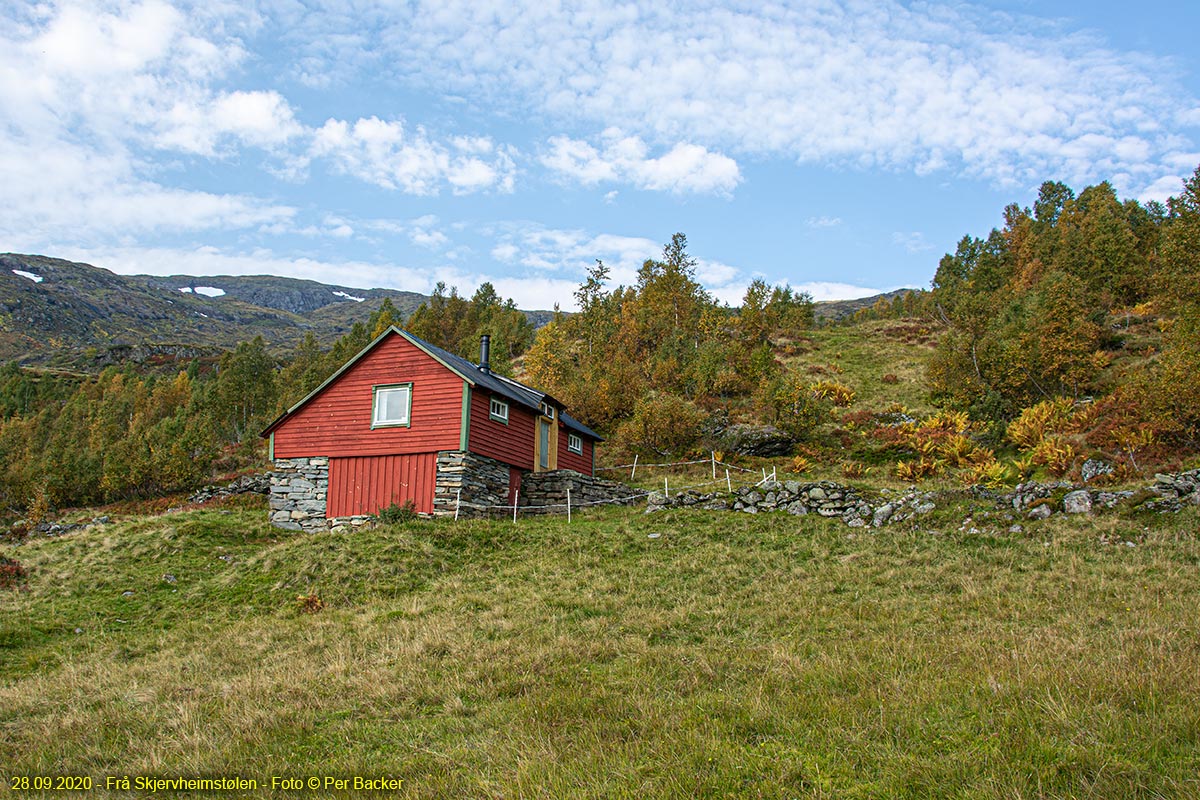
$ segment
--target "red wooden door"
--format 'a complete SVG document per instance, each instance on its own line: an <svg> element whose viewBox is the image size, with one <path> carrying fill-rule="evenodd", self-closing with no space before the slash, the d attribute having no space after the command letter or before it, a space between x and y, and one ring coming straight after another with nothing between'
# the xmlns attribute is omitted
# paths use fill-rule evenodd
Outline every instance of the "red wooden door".
<svg viewBox="0 0 1200 800"><path fill-rule="evenodd" d="M436 453L330 458L326 514L327 518L372 514L395 503L400 506L410 499L419 513L432 513L436 470Z"/></svg>

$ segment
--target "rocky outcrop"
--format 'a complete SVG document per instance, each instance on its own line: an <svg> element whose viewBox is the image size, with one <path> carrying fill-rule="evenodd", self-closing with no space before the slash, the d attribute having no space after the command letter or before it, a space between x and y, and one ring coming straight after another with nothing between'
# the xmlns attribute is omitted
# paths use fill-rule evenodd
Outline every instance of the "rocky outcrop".
<svg viewBox="0 0 1200 800"><path fill-rule="evenodd" d="M735 424L725 429L720 435L717 448L725 452L758 457L778 457L790 454L795 443L794 438L787 433L772 426L760 426L744 424Z"/></svg>

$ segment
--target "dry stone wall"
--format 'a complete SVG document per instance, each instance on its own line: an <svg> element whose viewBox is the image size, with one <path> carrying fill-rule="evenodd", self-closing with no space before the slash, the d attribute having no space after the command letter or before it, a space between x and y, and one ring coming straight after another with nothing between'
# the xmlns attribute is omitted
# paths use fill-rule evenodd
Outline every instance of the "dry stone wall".
<svg viewBox="0 0 1200 800"><path fill-rule="evenodd" d="M309 458L275 459L275 470L271 473L269 502L271 525L284 529L311 532L326 531L329 525L326 519L328 483L329 476L328 457L311 457Z"/></svg>
<svg viewBox="0 0 1200 800"><path fill-rule="evenodd" d="M528 473L523 477L519 503L522 513L550 513L565 514L569 490L572 507L576 509L589 505L608 504L628 505L638 501L643 494L623 484L583 474L570 470L563 469L539 473Z"/></svg>
<svg viewBox="0 0 1200 800"><path fill-rule="evenodd" d="M436 480L434 494L434 516L454 516L457 507L460 516L485 516L503 512L497 508L508 504L510 469L508 465L488 457L463 451L445 451L437 453Z"/></svg>

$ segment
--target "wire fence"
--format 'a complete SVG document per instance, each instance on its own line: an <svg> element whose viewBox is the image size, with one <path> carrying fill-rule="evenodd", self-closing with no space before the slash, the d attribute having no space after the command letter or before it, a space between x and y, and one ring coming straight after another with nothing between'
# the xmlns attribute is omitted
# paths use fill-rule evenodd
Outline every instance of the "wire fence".
<svg viewBox="0 0 1200 800"><path fill-rule="evenodd" d="M514 494L514 504L488 505L461 502L461 489L456 493L454 519L459 519L462 510L466 509L474 513L483 512L490 514L498 512L511 513L515 525L521 510L538 514L556 510L566 512L568 523L572 521L573 511L605 505L627 505L634 501L648 498L654 494L659 493L659 489L636 492L618 497L596 500L571 502L571 490L566 488L566 502L540 505L520 505L519 490ZM669 477L665 477L661 493L669 499L673 490L676 494L697 489L723 484L731 495L735 485L739 488L746 486L759 486L776 478L776 471L773 467L769 475L763 467L761 478L752 484L733 481L730 470L758 474L753 470L726 464L716 459L714 455L711 459L640 466L669 467L713 463L714 480L682 486L670 487ZM716 464L725 467L724 477L716 478ZM632 468L634 464L604 468L608 470Z"/></svg>
<svg viewBox="0 0 1200 800"><path fill-rule="evenodd" d="M755 472L755 470L748 469L727 463L717 459L715 451L710 451L710 458L678 462L658 463L639 463L639 456L635 455L634 462L627 464L596 468L594 472L630 470L630 480L635 479L637 469L670 468L703 464L710 464L712 469L712 476L714 481L718 479L717 472L718 466L740 472Z"/></svg>

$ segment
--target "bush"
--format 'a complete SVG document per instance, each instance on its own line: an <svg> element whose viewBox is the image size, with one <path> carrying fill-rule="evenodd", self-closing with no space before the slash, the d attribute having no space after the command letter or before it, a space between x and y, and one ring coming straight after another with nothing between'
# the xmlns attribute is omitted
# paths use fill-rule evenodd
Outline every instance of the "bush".
<svg viewBox="0 0 1200 800"><path fill-rule="evenodd" d="M0 556L0 589L19 588L23 583L24 578L28 575L27 570L16 560L4 556Z"/></svg>
<svg viewBox="0 0 1200 800"><path fill-rule="evenodd" d="M414 501L410 499L405 501L403 505L399 505L394 502L388 506L380 510L374 515L375 519L384 524L397 524L409 522L417 518L417 513Z"/></svg>
<svg viewBox="0 0 1200 800"><path fill-rule="evenodd" d="M632 416L618 427L616 439L631 452L668 457L684 455L696 447L703 434L703 429L707 416L704 411L687 399L668 393L653 392L641 398L635 406Z"/></svg>

